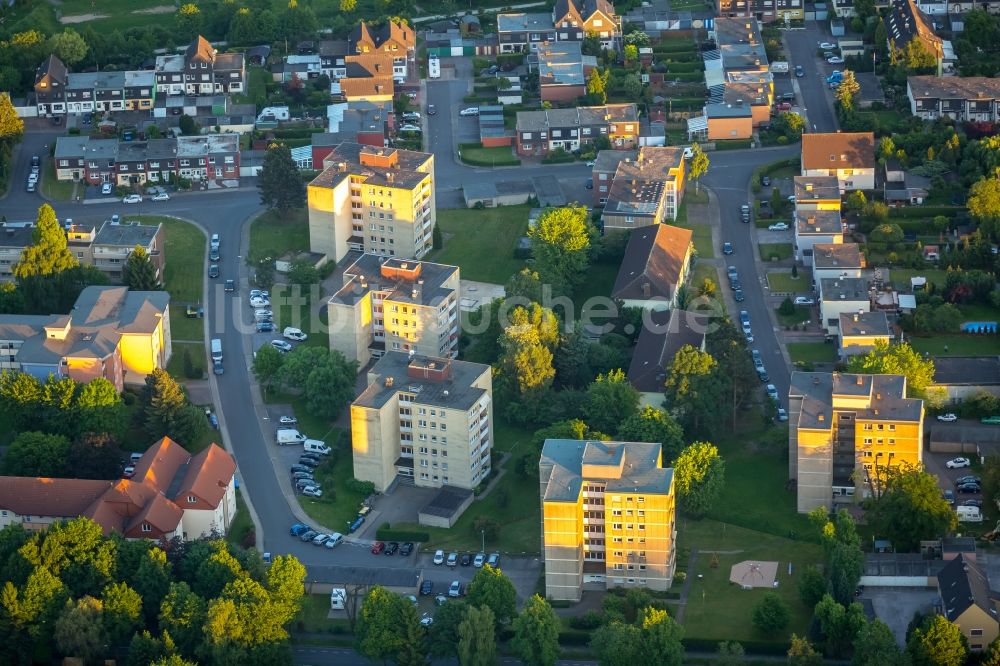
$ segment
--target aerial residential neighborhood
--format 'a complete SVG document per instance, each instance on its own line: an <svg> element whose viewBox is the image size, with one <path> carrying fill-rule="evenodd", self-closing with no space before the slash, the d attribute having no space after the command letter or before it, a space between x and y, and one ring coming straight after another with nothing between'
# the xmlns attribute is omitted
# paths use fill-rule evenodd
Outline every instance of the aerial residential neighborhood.
<svg viewBox="0 0 1000 666"><path fill-rule="evenodd" d="M520 5L402 2L181 3L12 0L0 8L0 507L2 663L555 664L995 664L1000 658L1000 147L996 139L1000 109L1000 4L915 1L558 0Z"/></svg>

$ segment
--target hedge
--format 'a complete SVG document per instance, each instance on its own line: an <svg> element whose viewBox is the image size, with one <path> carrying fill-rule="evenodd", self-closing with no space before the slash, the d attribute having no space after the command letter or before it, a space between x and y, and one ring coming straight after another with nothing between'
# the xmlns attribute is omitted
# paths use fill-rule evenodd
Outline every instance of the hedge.
<svg viewBox="0 0 1000 666"><path fill-rule="evenodd" d="M745 149L750 148L752 143L750 139L737 139L733 140L719 140L715 141L715 150L728 150Z"/></svg>
<svg viewBox="0 0 1000 666"><path fill-rule="evenodd" d="M421 531L392 529L388 523L383 523L378 529L376 533L376 539L384 541L421 542L427 542L431 539L429 533Z"/></svg>
<svg viewBox="0 0 1000 666"><path fill-rule="evenodd" d="M562 629L559 633L559 640L560 644L573 645L586 645L590 642L592 634L591 630L573 629Z"/></svg>
<svg viewBox="0 0 1000 666"><path fill-rule="evenodd" d="M908 207L890 208L889 214L890 218L932 218L936 216L941 215L952 218L967 210L961 207L939 206L917 206L915 207Z"/></svg>
<svg viewBox="0 0 1000 666"><path fill-rule="evenodd" d="M739 642L747 654L770 655L786 655L790 645L786 642L755 640L740 640ZM685 637L681 640L685 649L697 652L717 652L719 640L692 638Z"/></svg>

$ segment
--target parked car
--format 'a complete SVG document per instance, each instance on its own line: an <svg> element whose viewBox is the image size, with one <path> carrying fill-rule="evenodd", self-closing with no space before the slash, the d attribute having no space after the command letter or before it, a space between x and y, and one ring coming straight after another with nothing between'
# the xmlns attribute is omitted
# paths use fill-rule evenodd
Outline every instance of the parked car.
<svg viewBox="0 0 1000 666"><path fill-rule="evenodd" d="M124 204L136 204L141 203L143 199L141 195L137 194L132 194L125 196L122 200Z"/></svg>
<svg viewBox="0 0 1000 666"><path fill-rule="evenodd" d="M312 541L313 544L319 546L323 545L330 539L330 535L323 533L319 533Z"/></svg>
<svg viewBox="0 0 1000 666"><path fill-rule="evenodd" d="M479 107L470 107L460 110L460 116L467 116L465 117L478 116L479 114Z"/></svg>
<svg viewBox="0 0 1000 666"><path fill-rule="evenodd" d="M800 65L796 65L794 71L796 77L800 78L805 76L804 68Z"/></svg>
<svg viewBox="0 0 1000 666"><path fill-rule="evenodd" d="M953 491L949 489L943 491L942 497L950 504L953 505L955 504L955 495Z"/></svg>
<svg viewBox="0 0 1000 666"><path fill-rule="evenodd" d="M211 261L219 261L221 257L220 250L216 247L212 247L210 251L209 257Z"/></svg>
<svg viewBox="0 0 1000 666"><path fill-rule="evenodd" d="M981 492L981 485L972 483L968 483L966 484L961 484L956 487L957 492L961 494L977 494Z"/></svg>
<svg viewBox="0 0 1000 666"><path fill-rule="evenodd" d="M964 457L957 457L946 462L946 468L953 469L962 468L971 466L971 462L968 458Z"/></svg>
<svg viewBox="0 0 1000 666"><path fill-rule="evenodd" d="M249 303L252 308L257 309L262 308L266 308L270 307L270 302L268 298L261 296L256 296L258 297L251 296Z"/></svg>
<svg viewBox="0 0 1000 666"><path fill-rule="evenodd" d="M448 556L446 561L446 565L450 567L455 567L458 563L458 552L451 552Z"/></svg>
<svg viewBox="0 0 1000 666"><path fill-rule="evenodd" d="M476 568L481 568L486 561L486 557L485 553L481 552L474 557L473 566Z"/></svg>
<svg viewBox="0 0 1000 666"><path fill-rule="evenodd" d="M302 489L302 495L317 498L322 497L322 490L317 486L310 486Z"/></svg>
<svg viewBox="0 0 1000 666"><path fill-rule="evenodd" d="M208 276L211 278L218 278L220 274L219 267L217 264L211 264L209 269Z"/></svg>
<svg viewBox="0 0 1000 666"><path fill-rule="evenodd" d="M314 481L314 475L310 472L301 471L291 472L291 479L296 482L300 480L305 480Z"/></svg>
<svg viewBox="0 0 1000 666"><path fill-rule="evenodd" d="M777 420L780 422L787 422L789 418L787 412L784 408L779 407L777 411Z"/></svg>
<svg viewBox="0 0 1000 666"><path fill-rule="evenodd" d="M1000 416L992 416L986 417L981 419L981 423L985 424L996 425L1000 425Z"/></svg>
<svg viewBox="0 0 1000 666"><path fill-rule="evenodd" d="M963 506L982 508L983 503L982 500L976 499L968 499L962 501L960 505Z"/></svg>
<svg viewBox="0 0 1000 666"><path fill-rule="evenodd" d="M234 280L230 279L225 281L225 292L230 293L235 293L236 288Z"/></svg>
<svg viewBox="0 0 1000 666"><path fill-rule="evenodd" d="M433 559L433 565L439 565L443 564L445 560L445 556L444 551L439 549L435 553Z"/></svg>
<svg viewBox="0 0 1000 666"><path fill-rule="evenodd" d="M766 392L769 397L776 402L779 400L778 393L776 387L772 384L766 384Z"/></svg>
<svg viewBox="0 0 1000 666"><path fill-rule="evenodd" d="M306 531L301 533L299 537L301 541L307 543L309 542L318 535L317 531L310 529Z"/></svg>
<svg viewBox="0 0 1000 666"><path fill-rule="evenodd" d="M761 185L765 187L766 187L770 186L771 182L771 180L769 176L765 175L761 177Z"/></svg>
<svg viewBox="0 0 1000 666"><path fill-rule="evenodd" d="M845 61L843 57L837 56L834 56L827 58L827 63L832 64L843 64Z"/></svg>
<svg viewBox="0 0 1000 666"><path fill-rule="evenodd" d="M156 202L165 201L169 201L170 198L168 194L164 192L159 193L152 197L152 201Z"/></svg>
<svg viewBox="0 0 1000 666"><path fill-rule="evenodd" d="M500 565L500 554L495 552L490 554L487 560L487 564L494 568L498 568Z"/></svg>
<svg viewBox="0 0 1000 666"><path fill-rule="evenodd" d="M280 352L288 352L292 350L292 345L284 340L275 339L270 342L271 346Z"/></svg>
<svg viewBox="0 0 1000 666"><path fill-rule="evenodd" d="M425 579L421 584L419 591L422 596L430 596L433 592L433 582Z"/></svg>
<svg viewBox="0 0 1000 666"><path fill-rule="evenodd" d="M737 302L743 302L745 299L744 293L741 288L734 291L734 300Z"/></svg>
<svg viewBox="0 0 1000 666"><path fill-rule="evenodd" d="M103 183L101 190L102 195L111 195L113 191L112 183Z"/></svg>
<svg viewBox="0 0 1000 666"><path fill-rule="evenodd" d="M129 465L124 468L123 474L123 478L128 479L133 478L135 474L135 465Z"/></svg>
<svg viewBox="0 0 1000 666"><path fill-rule="evenodd" d="M404 124L399 127L398 132L421 132L421 128L419 126L411 124Z"/></svg>
<svg viewBox="0 0 1000 666"><path fill-rule="evenodd" d="M303 472L312 473L312 469L305 466L296 464L290 467L290 472L294 473L297 472Z"/></svg>
<svg viewBox="0 0 1000 666"><path fill-rule="evenodd" d="M732 243L726 241L723 245L723 251L724 255L731 255L734 253L734 249Z"/></svg>
<svg viewBox="0 0 1000 666"><path fill-rule="evenodd" d="M371 553L377 555L382 553L385 548L385 543L381 541L375 541L371 548Z"/></svg>
<svg viewBox="0 0 1000 666"><path fill-rule="evenodd" d="M461 581L457 580L453 580L449 587L448 594L449 597L456 598L461 596L462 586Z"/></svg>
<svg viewBox="0 0 1000 666"><path fill-rule="evenodd" d="M275 329L273 322L268 320L257 322L256 327L256 331L260 333L265 332L273 332Z"/></svg>
<svg viewBox="0 0 1000 666"><path fill-rule="evenodd" d="M306 340L308 336L300 329L292 327L286 327L283 332L283 337L290 340L297 341L302 341Z"/></svg>
<svg viewBox="0 0 1000 666"><path fill-rule="evenodd" d="M794 301L795 305L815 305L815 300L809 297L801 296L797 296Z"/></svg>
<svg viewBox="0 0 1000 666"><path fill-rule="evenodd" d="M399 542L391 542L386 545L384 552L385 555L390 556L394 555L395 553L399 551Z"/></svg>
<svg viewBox="0 0 1000 666"><path fill-rule="evenodd" d="M437 111L435 105L431 104L427 106L427 111L426 111L428 115L436 115Z"/></svg>
<svg viewBox="0 0 1000 666"><path fill-rule="evenodd" d="M966 484L970 483L980 485L981 483L981 478L977 476L973 475L965 475L954 480L956 485Z"/></svg>
<svg viewBox="0 0 1000 666"><path fill-rule="evenodd" d="M941 414L936 417L938 421L943 422L953 422L957 420L957 415L953 413L944 413L946 414Z"/></svg>
<svg viewBox="0 0 1000 666"><path fill-rule="evenodd" d="M311 468L315 468L319 464L318 461L310 457L303 456L298 459L298 464Z"/></svg>
<svg viewBox="0 0 1000 666"><path fill-rule="evenodd" d="M300 491L304 491L308 487L320 488L321 486L313 479L300 479L295 482L296 489Z"/></svg>
<svg viewBox="0 0 1000 666"><path fill-rule="evenodd" d="M279 423L282 425L295 425L298 423L297 419L293 416L284 415L279 418Z"/></svg>
<svg viewBox="0 0 1000 666"><path fill-rule="evenodd" d="M399 553L400 556L404 557L408 556L413 552L414 546L413 542L405 542L400 546Z"/></svg>
<svg viewBox="0 0 1000 666"><path fill-rule="evenodd" d="M839 48L835 43L824 42L819 45L819 49L826 50L831 50Z"/></svg>
<svg viewBox="0 0 1000 666"><path fill-rule="evenodd" d="M296 523L291 526L289 531L291 536L297 537L307 531L311 529L308 525L301 523Z"/></svg>
<svg viewBox="0 0 1000 666"><path fill-rule="evenodd" d="M768 226L768 230L773 231L787 231L789 228L789 224L782 222L778 222Z"/></svg>
<svg viewBox="0 0 1000 666"><path fill-rule="evenodd" d="M460 558L459 562L460 566L465 567L470 566L472 562L472 557L470 553L463 553Z"/></svg>

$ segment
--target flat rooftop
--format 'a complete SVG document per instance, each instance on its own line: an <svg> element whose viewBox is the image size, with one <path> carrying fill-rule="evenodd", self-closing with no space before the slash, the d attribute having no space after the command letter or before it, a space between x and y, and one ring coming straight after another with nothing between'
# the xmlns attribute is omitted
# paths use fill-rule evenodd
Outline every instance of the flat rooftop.
<svg viewBox="0 0 1000 666"><path fill-rule="evenodd" d="M860 268L864 267L863 256L857 243L844 243L838 244L818 243L813 246L813 260L815 269Z"/></svg>
<svg viewBox="0 0 1000 666"><path fill-rule="evenodd" d="M584 479L583 465L598 466L597 460L608 461L608 469L615 468L609 477L586 479L606 483L606 492L618 491L651 494L669 494L672 483L673 469L659 467L661 447L659 443L613 442L560 439L545 439L540 462L541 467L551 466L550 475L546 482L543 500L554 502L578 502Z"/></svg>
<svg viewBox="0 0 1000 666"><path fill-rule="evenodd" d="M839 202L841 197L838 178L834 176L795 176L793 180L796 202L807 202L811 200L835 200Z"/></svg>
<svg viewBox="0 0 1000 666"><path fill-rule="evenodd" d="M411 394L413 403L438 407L467 410L487 395L487 391L472 385L485 372L490 372L490 367L486 365L455 360L416 356L412 358L405 352L387 352L368 372L369 385L355 400L352 405L377 409L382 407L399 392ZM414 378L412 374L420 372L424 368L428 370L427 377Z"/></svg>
<svg viewBox="0 0 1000 666"><path fill-rule="evenodd" d="M795 218L797 233L801 235L820 234L824 235L839 234L843 233L843 224L839 210L806 210L804 211L796 211Z"/></svg>
<svg viewBox="0 0 1000 666"><path fill-rule="evenodd" d="M802 397L802 404L797 428L818 430L829 430L835 425L834 412L854 413L857 419L879 421L902 421L915 422L921 419L923 411L922 400L905 398L905 377L897 375L873 375L807 372L792 372L789 393L790 398ZM868 398L864 406L834 407L835 398Z"/></svg>
<svg viewBox="0 0 1000 666"><path fill-rule="evenodd" d="M455 291L443 285L459 271L457 267L429 262L380 257L374 254L363 254L357 261L344 271L344 285L328 302L352 305L372 291L382 292L387 300L423 305L437 304Z"/></svg>
<svg viewBox="0 0 1000 666"><path fill-rule="evenodd" d="M892 329L885 311L879 311L844 313L840 314L839 328L841 337L848 336L892 336Z"/></svg>
<svg viewBox="0 0 1000 666"><path fill-rule="evenodd" d="M821 278L820 283L820 291L821 299L825 301L869 301L869 281L864 278Z"/></svg>
<svg viewBox="0 0 1000 666"><path fill-rule="evenodd" d="M365 185L410 189L414 189L433 173L420 171L433 159L433 154L394 148L375 148L357 143L346 142L338 145L324 160L324 164L328 166L310 183L310 187L335 187L344 179L352 175L365 177ZM374 159L362 165L362 154L370 155L374 158L384 157L385 167L371 163Z"/></svg>

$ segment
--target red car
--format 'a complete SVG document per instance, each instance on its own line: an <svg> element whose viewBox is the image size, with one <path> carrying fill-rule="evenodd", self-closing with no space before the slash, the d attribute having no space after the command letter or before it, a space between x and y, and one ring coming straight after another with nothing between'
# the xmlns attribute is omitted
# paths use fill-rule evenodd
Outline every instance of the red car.
<svg viewBox="0 0 1000 666"><path fill-rule="evenodd" d="M376 541L373 545L371 549L372 554L376 554L377 555L382 553L385 548L385 543L380 541Z"/></svg>
<svg viewBox="0 0 1000 666"><path fill-rule="evenodd" d="M775 104L775 110L779 112L787 111L791 110L792 106L789 102L780 102Z"/></svg>

